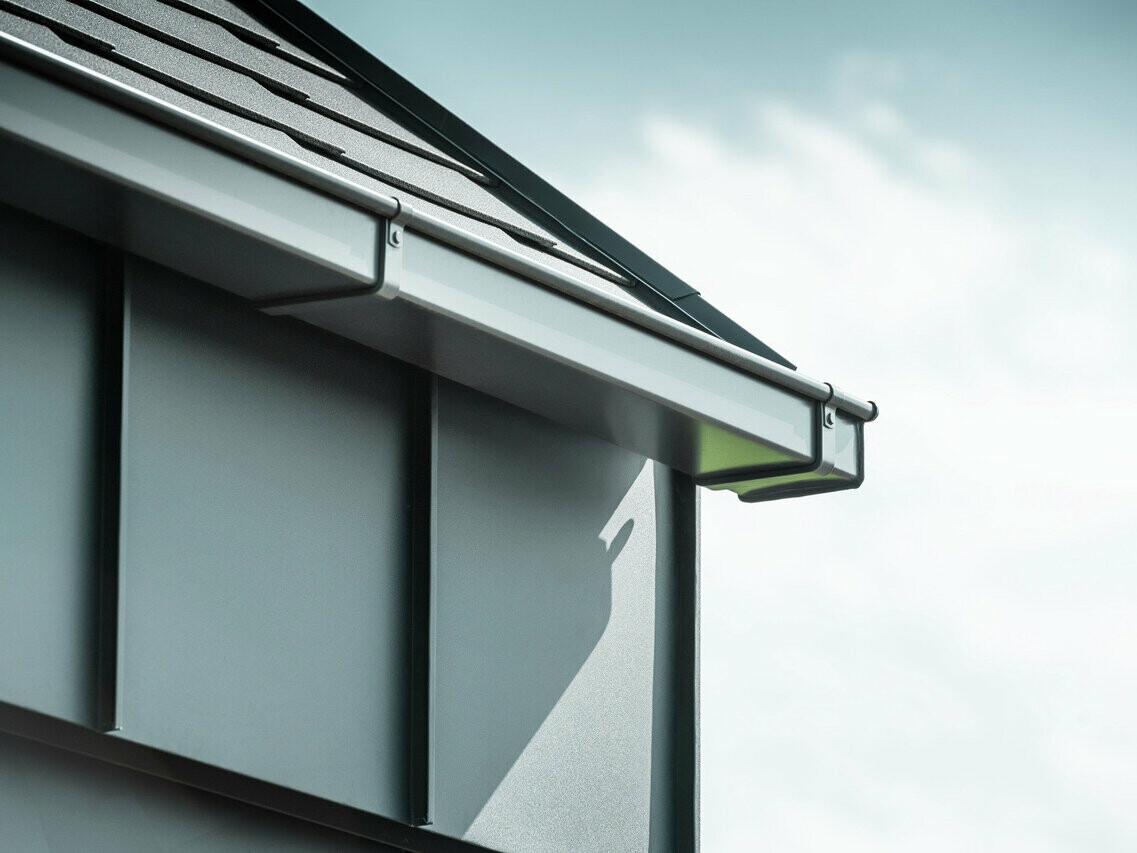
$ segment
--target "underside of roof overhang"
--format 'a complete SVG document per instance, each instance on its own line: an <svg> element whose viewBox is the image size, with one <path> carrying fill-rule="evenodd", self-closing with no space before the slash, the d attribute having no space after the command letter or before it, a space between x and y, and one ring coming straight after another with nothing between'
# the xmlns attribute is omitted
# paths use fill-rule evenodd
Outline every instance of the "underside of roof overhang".
<svg viewBox="0 0 1137 853"><path fill-rule="evenodd" d="M240 295L272 314L290 315L654 459L690 475L711 489L728 489L751 501L854 488L864 480L863 423L876 417L876 406L607 292L415 209L412 201L376 193L9 35L0 35L0 199Z"/></svg>

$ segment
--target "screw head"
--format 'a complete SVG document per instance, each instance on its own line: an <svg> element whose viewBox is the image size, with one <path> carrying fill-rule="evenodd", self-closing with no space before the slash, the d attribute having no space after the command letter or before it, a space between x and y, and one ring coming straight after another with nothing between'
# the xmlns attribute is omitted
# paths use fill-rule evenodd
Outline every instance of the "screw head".
<svg viewBox="0 0 1137 853"><path fill-rule="evenodd" d="M834 427L836 419L835 416L835 412L829 411L824 412L824 423L826 427Z"/></svg>
<svg viewBox="0 0 1137 853"><path fill-rule="evenodd" d="M398 230L392 229L389 236L389 241L391 245L397 247L401 245L402 239L402 231Z"/></svg>

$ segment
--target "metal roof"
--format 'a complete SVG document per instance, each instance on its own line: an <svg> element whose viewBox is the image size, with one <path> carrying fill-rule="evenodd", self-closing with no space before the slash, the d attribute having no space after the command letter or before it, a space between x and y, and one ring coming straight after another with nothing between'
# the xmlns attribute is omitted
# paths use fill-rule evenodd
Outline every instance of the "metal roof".
<svg viewBox="0 0 1137 853"><path fill-rule="evenodd" d="M783 365L792 365L702 299L697 292L599 222L295 0L4 0L0 0L0 28L100 73L292 155L375 192L412 198L415 208L623 299L636 299L659 312Z"/></svg>

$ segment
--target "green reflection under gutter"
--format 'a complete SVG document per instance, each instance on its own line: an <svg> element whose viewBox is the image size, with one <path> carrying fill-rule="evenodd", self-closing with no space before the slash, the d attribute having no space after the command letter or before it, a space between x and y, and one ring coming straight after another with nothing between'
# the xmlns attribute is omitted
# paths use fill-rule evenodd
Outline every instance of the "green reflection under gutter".
<svg viewBox="0 0 1137 853"><path fill-rule="evenodd" d="M699 476L739 469L779 465L801 461L794 457L710 424L699 423L697 461Z"/></svg>

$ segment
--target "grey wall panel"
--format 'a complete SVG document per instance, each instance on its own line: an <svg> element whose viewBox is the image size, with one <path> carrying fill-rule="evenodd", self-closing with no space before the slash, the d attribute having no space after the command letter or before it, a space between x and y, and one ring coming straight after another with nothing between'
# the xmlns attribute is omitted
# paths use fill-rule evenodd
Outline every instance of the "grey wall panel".
<svg viewBox="0 0 1137 853"><path fill-rule="evenodd" d="M652 741L671 732L668 694L655 692L656 651L669 645L657 636L657 598L668 599L670 568L662 568L663 588L656 588L657 567L670 560L670 549L657 527L656 480L662 470L634 454L456 385L439 383L435 512L436 584L435 829L500 850L640 851L673 849L671 832L651 825L672 820L670 790L652 793L674 771L671 750ZM672 679L663 679L659 690L669 691Z"/></svg>
<svg viewBox="0 0 1137 853"><path fill-rule="evenodd" d="M122 853L247 853L258 851L391 851L395 849L214 795L6 734L0 734L0 849L25 853L88 853L92 851Z"/></svg>
<svg viewBox="0 0 1137 853"><path fill-rule="evenodd" d="M264 316L225 294L197 287L172 272L134 260L127 271L131 300L121 584L123 619L122 737L397 818L406 812L407 595L408 475L406 468L408 376L399 364L295 322Z"/></svg>
<svg viewBox="0 0 1137 853"><path fill-rule="evenodd" d="M99 307L102 262L98 248L75 235L0 206L0 699L87 725L93 720L95 692L97 528Z"/></svg>

